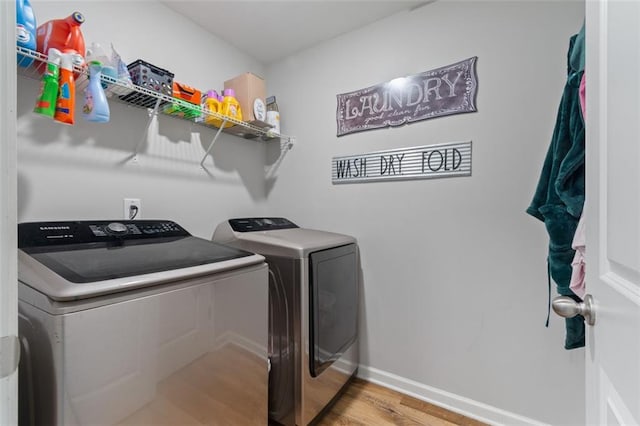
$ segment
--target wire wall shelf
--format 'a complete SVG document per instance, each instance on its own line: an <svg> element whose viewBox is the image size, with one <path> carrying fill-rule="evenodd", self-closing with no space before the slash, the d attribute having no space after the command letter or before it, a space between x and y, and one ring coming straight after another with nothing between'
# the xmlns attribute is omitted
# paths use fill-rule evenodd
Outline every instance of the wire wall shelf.
<svg viewBox="0 0 640 426"><path fill-rule="evenodd" d="M275 133L271 130L271 126L261 121L247 122L241 121L228 116L206 110L200 105L193 104L134 84L126 80L118 79L102 74L101 78L107 97L111 100L131 106L150 109L153 115L160 114L180 119L200 126L215 129L216 133L205 154L200 164L203 168L207 157L214 143L222 132L247 139L258 139L264 141L279 140L282 150L290 150L295 142L293 137ZM18 75L32 79L39 80L46 68L47 57L42 53L21 47L16 45L18 56ZM74 73L76 80L76 90L79 94L88 86L89 80L86 68L74 65Z"/></svg>

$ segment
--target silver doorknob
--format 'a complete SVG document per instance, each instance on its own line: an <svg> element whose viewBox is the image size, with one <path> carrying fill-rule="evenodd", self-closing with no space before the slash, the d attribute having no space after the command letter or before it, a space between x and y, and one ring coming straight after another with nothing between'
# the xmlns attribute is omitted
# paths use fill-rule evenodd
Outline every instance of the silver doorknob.
<svg viewBox="0 0 640 426"><path fill-rule="evenodd" d="M564 318L572 318L578 315L582 315L585 319L588 325L594 326L596 318L592 295L586 294L582 303L574 301L573 299L567 296L560 296L553 299L552 303L552 307L555 313Z"/></svg>

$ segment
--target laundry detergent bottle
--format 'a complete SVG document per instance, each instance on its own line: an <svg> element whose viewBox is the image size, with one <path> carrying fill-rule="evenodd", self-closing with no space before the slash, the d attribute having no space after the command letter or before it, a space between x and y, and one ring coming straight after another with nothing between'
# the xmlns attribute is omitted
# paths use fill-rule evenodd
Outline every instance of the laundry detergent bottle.
<svg viewBox="0 0 640 426"><path fill-rule="evenodd" d="M36 20L29 0L16 0L16 37L17 45L24 48L32 50L36 50ZM17 54L17 62L20 67L28 67L33 63L33 59L20 54Z"/></svg>
<svg viewBox="0 0 640 426"><path fill-rule="evenodd" d="M209 90L207 93L202 105L202 107L204 114L204 119L205 123L218 127L222 126L222 121L215 116L207 113L211 112L216 113L221 113L221 102L219 101L217 92L214 90Z"/></svg>
<svg viewBox="0 0 640 426"><path fill-rule="evenodd" d="M34 112L53 118L55 111L59 87L59 71L61 59L61 52L55 48L51 48L49 51L46 70L42 78L41 89L35 105Z"/></svg>
<svg viewBox="0 0 640 426"><path fill-rule="evenodd" d="M106 95L101 83L102 64L98 61L91 61L89 64L89 71L90 75L89 79L89 83L86 89L82 109L83 118L88 121L95 122L108 122L110 117L110 111Z"/></svg>
<svg viewBox="0 0 640 426"><path fill-rule="evenodd" d="M66 18L51 20L44 23L37 28L37 50L42 53L47 54L49 48L55 48L59 50L63 53L77 53L80 57L75 57L76 65L83 65L85 54L85 41L80 27L85 21L83 14L79 12L75 12Z"/></svg>
<svg viewBox="0 0 640 426"><path fill-rule="evenodd" d="M224 89L224 96L221 107L220 113L227 116L237 120L242 121L242 113L241 108L239 103L235 97L235 91L232 89ZM233 125L233 123L229 123L227 124Z"/></svg>
<svg viewBox="0 0 640 426"><path fill-rule="evenodd" d="M74 125L75 96L75 81L73 71L73 67L74 61L78 55L71 53L63 53L61 56L61 61L58 96L57 98L54 119L55 120L65 124Z"/></svg>

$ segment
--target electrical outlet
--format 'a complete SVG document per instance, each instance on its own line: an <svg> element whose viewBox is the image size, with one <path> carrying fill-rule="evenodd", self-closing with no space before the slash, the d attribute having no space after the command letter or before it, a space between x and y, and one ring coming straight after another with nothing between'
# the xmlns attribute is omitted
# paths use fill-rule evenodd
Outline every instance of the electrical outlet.
<svg viewBox="0 0 640 426"><path fill-rule="evenodd" d="M125 220L138 219L142 219L142 210L141 199L131 198L125 198L124 201L123 217Z"/></svg>

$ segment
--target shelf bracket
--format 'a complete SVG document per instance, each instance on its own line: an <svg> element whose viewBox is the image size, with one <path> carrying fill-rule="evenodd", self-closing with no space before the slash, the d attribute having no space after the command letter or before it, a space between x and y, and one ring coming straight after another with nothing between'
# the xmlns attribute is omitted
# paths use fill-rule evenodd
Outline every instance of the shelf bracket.
<svg viewBox="0 0 640 426"><path fill-rule="evenodd" d="M216 133L214 137L206 151L200 163L200 165L203 169L207 169L204 165L204 161L205 162L215 142L221 133L223 129L224 129L227 122L227 118L223 118L222 124Z"/></svg>
<svg viewBox="0 0 640 426"><path fill-rule="evenodd" d="M153 120L158 114L159 107L161 102L161 98L158 98L153 109L147 109L149 117L145 130L141 136L140 140L138 142L135 147L133 158L132 162L137 163L138 161L138 155L143 144L146 139L149 132L149 129L151 125Z"/></svg>
<svg viewBox="0 0 640 426"><path fill-rule="evenodd" d="M274 176L277 170L280 166L286 155L293 147L295 142L295 138L291 137L287 137L280 140L280 155L278 159L266 170L265 175L265 179L272 179Z"/></svg>
<svg viewBox="0 0 640 426"><path fill-rule="evenodd" d="M291 148L292 150L295 143L295 138L290 136L290 137L287 138L287 141L284 146L288 152Z"/></svg>

